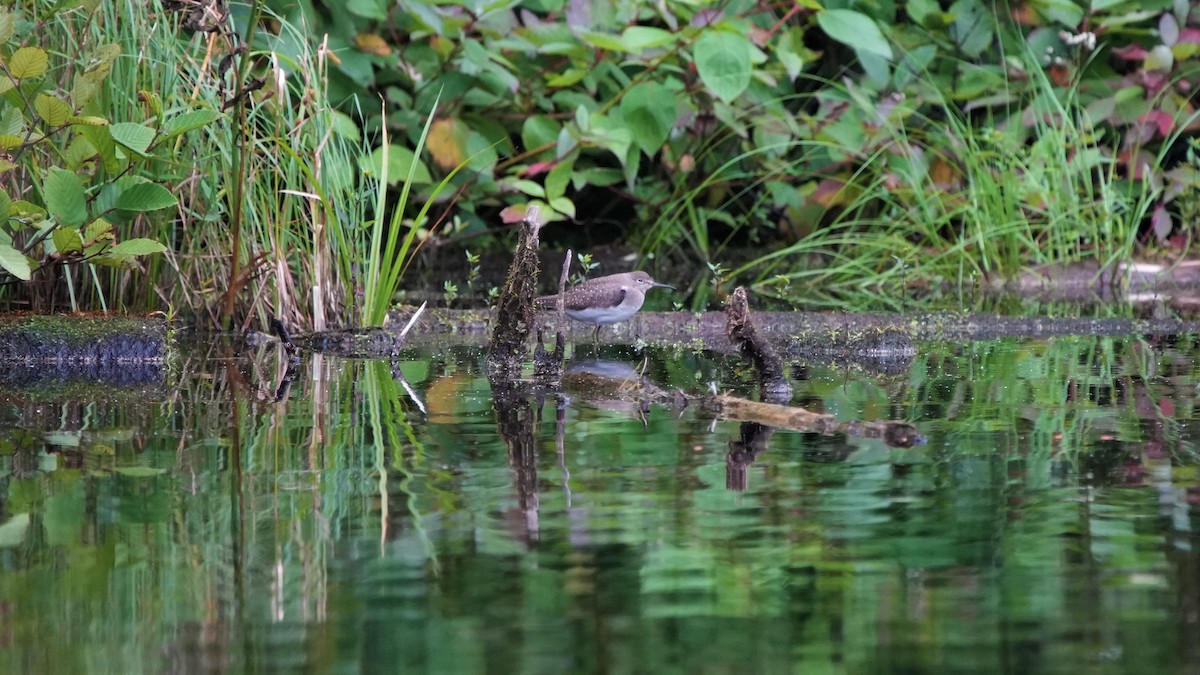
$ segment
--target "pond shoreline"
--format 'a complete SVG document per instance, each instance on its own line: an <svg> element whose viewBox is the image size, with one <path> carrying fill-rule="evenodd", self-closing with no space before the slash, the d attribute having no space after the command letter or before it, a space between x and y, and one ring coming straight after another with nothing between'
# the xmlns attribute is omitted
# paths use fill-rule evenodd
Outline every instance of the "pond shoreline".
<svg viewBox="0 0 1200 675"><path fill-rule="evenodd" d="M792 312L754 312L754 321L759 331L786 353L801 351L814 342L827 342L832 337L855 339L865 333L889 331L920 341L973 341L1012 337L1040 338L1070 336L1173 335L1200 331L1200 321L1158 318L1090 318L1014 317L986 314L929 313L911 314ZM398 338L400 327L406 325L416 308L404 308L391 312L388 329L351 329L310 334L295 338L300 347L327 353L362 356L387 356L406 346L469 344L484 344L493 318L488 310L427 309L402 342ZM626 322L603 327L598 338L601 344L631 344L639 341L653 345L671 344L724 351L733 348L726 334L726 315L722 311L702 312L640 312ZM569 341L591 341L593 326L568 320L564 333ZM551 340L556 329L553 313L538 314L535 331L540 328L547 341Z"/></svg>

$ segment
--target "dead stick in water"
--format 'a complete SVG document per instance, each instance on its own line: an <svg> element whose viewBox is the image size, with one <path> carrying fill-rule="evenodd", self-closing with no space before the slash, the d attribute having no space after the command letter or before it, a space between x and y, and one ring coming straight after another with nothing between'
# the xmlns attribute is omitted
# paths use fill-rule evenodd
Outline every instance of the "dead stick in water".
<svg viewBox="0 0 1200 675"><path fill-rule="evenodd" d="M571 266L572 250L567 249L560 277L558 296L556 302L557 317L556 320L556 336L557 338L556 345L561 346L565 344L565 288Z"/></svg>
<svg viewBox="0 0 1200 675"><path fill-rule="evenodd" d="M720 417L733 420L757 422L766 425L800 431L816 432L824 435L843 434L848 436L883 440L890 447L910 447L924 442L924 438L915 427L907 423L891 421L840 421L833 415L812 412L802 408L752 401L728 395L715 395L706 400Z"/></svg>

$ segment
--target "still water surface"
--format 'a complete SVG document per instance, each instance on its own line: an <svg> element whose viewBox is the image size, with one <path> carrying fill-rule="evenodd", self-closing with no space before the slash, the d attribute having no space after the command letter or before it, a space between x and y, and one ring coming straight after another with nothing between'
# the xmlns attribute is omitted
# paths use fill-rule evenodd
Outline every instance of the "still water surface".
<svg viewBox="0 0 1200 675"><path fill-rule="evenodd" d="M592 398L587 392L514 398L515 411L498 416L477 349L413 350L391 363L306 355L283 402L274 402L283 367L270 346L237 358L219 350L182 360L150 382L10 395L0 415L0 671L16 673L432 672L437 673L1188 673L1200 668L1200 480L1196 447L1197 341L1191 338L1085 338L924 345L908 370L887 376L831 365L796 364L793 403L849 420L909 420L929 439L922 447L892 450L875 441L778 430L741 465L728 456L744 429L693 407L679 409ZM638 366L657 384L702 392L709 385L754 398L750 373L732 358L709 353L605 347L602 357Z"/></svg>

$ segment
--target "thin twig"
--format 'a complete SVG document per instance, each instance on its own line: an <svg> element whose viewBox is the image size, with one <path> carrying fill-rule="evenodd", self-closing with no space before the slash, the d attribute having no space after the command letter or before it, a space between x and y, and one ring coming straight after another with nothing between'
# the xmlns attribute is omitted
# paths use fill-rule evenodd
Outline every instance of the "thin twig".
<svg viewBox="0 0 1200 675"><path fill-rule="evenodd" d="M572 249L567 249L560 278L558 293L556 304L557 316L556 320L557 338L557 344L561 345L565 343L565 290L566 282L569 276L572 256Z"/></svg>
<svg viewBox="0 0 1200 675"><path fill-rule="evenodd" d="M404 338L416 322L426 308L427 304L427 300L419 307L401 331L398 338L399 340L403 340Z"/></svg>

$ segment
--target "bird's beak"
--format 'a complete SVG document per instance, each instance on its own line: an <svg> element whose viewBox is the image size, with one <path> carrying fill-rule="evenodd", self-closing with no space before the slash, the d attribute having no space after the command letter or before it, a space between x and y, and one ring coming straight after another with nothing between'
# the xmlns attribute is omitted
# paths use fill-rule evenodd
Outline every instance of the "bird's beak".
<svg viewBox="0 0 1200 675"><path fill-rule="evenodd" d="M652 282L652 287L657 287L666 288L672 290L678 290L674 286L657 282Z"/></svg>

